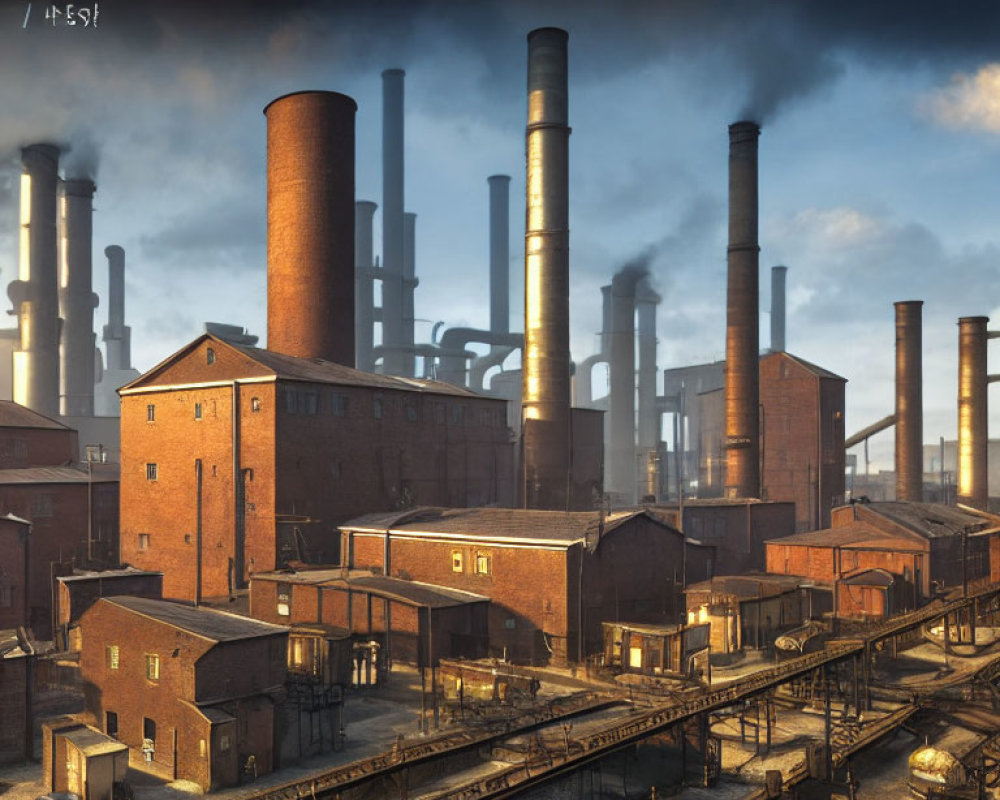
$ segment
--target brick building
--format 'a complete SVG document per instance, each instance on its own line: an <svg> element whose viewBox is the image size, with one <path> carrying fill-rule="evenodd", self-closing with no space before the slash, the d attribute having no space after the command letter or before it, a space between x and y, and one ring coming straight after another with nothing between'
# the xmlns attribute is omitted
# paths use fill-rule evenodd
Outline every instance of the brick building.
<svg viewBox="0 0 1000 800"><path fill-rule="evenodd" d="M55 641L58 649L76 651L80 649L78 625L79 619L100 597L122 595L145 597L160 599L162 594L163 573L126 568L117 570L89 571L78 570L71 574L55 578L55 605L54 616L56 627Z"/></svg>
<svg viewBox="0 0 1000 800"><path fill-rule="evenodd" d="M29 589L27 577L30 573L30 522L10 514L0 517L0 630L29 625L29 610L30 606Z"/></svg>
<svg viewBox="0 0 1000 800"><path fill-rule="evenodd" d="M514 493L513 446L502 400L480 397L467 390L437 382L370 374L318 359L297 358L257 348L232 345L206 333L122 390L122 560L139 568L164 570L164 596L193 600L224 595L246 584L250 573L281 568L291 560L337 564L340 555L337 524L374 508L397 509L427 503L455 505L512 504Z"/></svg>
<svg viewBox="0 0 1000 800"><path fill-rule="evenodd" d="M602 518L599 513L480 508L470 509L422 509L400 514L371 514L342 524L343 550L348 567L380 569L386 574L463 590L491 598L488 635L492 654L535 663L575 661L603 650L601 622L626 620L638 623L666 623L680 620L684 536L646 511L623 512Z"/></svg>
<svg viewBox="0 0 1000 800"><path fill-rule="evenodd" d="M154 599L121 596L99 599L81 618L82 647L79 665L85 685L85 715L88 722L129 746L132 759L146 759L153 771L165 778L194 781L205 791L238 784L241 769L253 755L258 775L276 769L283 724L281 711L286 673L287 629L232 614Z"/></svg>
<svg viewBox="0 0 1000 800"><path fill-rule="evenodd" d="M78 434L76 430L25 407L8 400L0 400L0 470L13 469L37 466L57 466L77 461L79 453Z"/></svg>
<svg viewBox="0 0 1000 800"><path fill-rule="evenodd" d="M34 758L33 745L31 692L35 658L31 645L8 632L0 631L0 765Z"/></svg>

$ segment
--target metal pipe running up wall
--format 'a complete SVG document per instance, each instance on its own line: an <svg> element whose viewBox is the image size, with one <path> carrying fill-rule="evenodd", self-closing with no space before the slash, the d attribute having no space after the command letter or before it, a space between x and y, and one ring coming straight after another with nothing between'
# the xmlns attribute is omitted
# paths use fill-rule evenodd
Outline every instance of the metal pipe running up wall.
<svg viewBox="0 0 1000 800"><path fill-rule="evenodd" d="M760 493L759 396L759 335L758 324L759 283L758 206L758 141L760 129L756 122L742 121L729 126L729 223L725 389L726 474L725 491L727 497L758 497Z"/></svg>
<svg viewBox="0 0 1000 800"><path fill-rule="evenodd" d="M981 316L959 318L958 429L958 463L957 496L958 502L985 510L988 502L987 465L987 388L988 384L987 367L987 326L989 318Z"/></svg>
<svg viewBox="0 0 1000 800"><path fill-rule="evenodd" d="M923 457L922 448L923 426L922 403L922 301L901 301L895 303L896 348L895 441L896 500L923 502Z"/></svg>
<svg viewBox="0 0 1000 800"><path fill-rule="evenodd" d="M567 31L555 28L540 28L528 33L528 108L526 134L525 344L522 391L523 497L526 508L565 509L569 507L571 430L570 425L569 281L568 177L568 110Z"/></svg>

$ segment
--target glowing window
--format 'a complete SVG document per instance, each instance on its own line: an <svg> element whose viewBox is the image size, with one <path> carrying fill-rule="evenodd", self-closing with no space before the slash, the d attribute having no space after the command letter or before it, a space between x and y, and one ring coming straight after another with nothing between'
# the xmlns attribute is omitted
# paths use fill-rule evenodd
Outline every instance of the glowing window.
<svg viewBox="0 0 1000 800"><path fill-rule="evenodd" d="M256 397L251 398L251 408L252 412L259 412L261 409L261 403L260 398Z"/></svg>
<svg viewBox="0 0 1000 800"><path fill-rule="evenodd" d="M489 555L480 553L476 555L475 568L475 573L486 575L490 574L490 560Z"/></svg>
<svg viewBox="0 0 1000 800"><path fill-rule="evenodd" d="M461 551L452 551L452 566L453 572L459 573L463 572L463 555Z"/></svg>
<svg viewBox="0 0 1000 800"><path fill-rule="evenodd" d="M152 681L159 680L160 662L159 656L156 654L146 654L146 678Z"/></svg>
<svg viewBox="0 0 1000 800"><path fill-rule="evenodd" d="M106 647L107 664L108 668L114 670L119 669L120 658L119 645L110 645Z"/></svg>

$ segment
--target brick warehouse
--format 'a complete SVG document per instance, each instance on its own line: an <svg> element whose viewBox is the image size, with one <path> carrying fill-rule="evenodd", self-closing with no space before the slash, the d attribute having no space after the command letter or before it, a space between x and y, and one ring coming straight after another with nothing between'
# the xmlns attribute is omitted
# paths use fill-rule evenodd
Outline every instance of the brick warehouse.
<svg viewBox="0 0 1000 800"><path fill-rule="evenodd" d="M370 374L318 359L299 358L252 347L233 346L206 333L122 390L122 560L136 567L164 571L164 596L196 601L244 587L250 573L283 567L290 560L336 564L340 557L337 524L374 508L392 509L431 503L459 506L513 503L513 439L506 425L506 403L438 382Z"/></svg>
<svg viewBox="0 0 1000 800"><path fill-rule="evenodd" d="M82 645L80 667L85 686L85 715L88 722L131 747L130 759L146 759L154 772L165 778L191 780L207 790L238 784L242 765L253 755L258 775L276 769L283 719L281 712L286 674L287 628L217 611L153 599L121 596L99 599L81 618Z"/></svg>
<svg viewBox="0 0 1000 800"><path fill-rule="evenodd" d="M475 509L421 509L401 514L371 514L345 523L343 551L350 567L383 569L387 574L459 589L490 597L489 638L491 653L527 663L578 661L603 649L602 621L679 622L682 607L680 598L685 545L683 535L644 510L623 512L603 518L599 513L479 508Z"/></svg>

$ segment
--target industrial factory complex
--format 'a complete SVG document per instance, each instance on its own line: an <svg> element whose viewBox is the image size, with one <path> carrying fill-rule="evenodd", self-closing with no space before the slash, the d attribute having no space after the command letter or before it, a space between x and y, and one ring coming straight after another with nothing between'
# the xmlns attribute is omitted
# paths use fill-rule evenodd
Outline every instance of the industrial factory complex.
<svg viewBox="0 0 1000 800"><path fill-rule="evenodd" d="M404 203L404 70L382 71L381 204L356 197L356 101L336 91L299 91L261 100L266 148L266 347L239 324L210 323L144 373L134 369L125 312L125 251L108 244L108 321L98 347L94 318L94 177L61 164L65 144L21 143L17 278L7 286L15 326L0 333L0 793L19 798L51 792L86 800L158 800L160 788L238 798L630 798L723 796L728 798L997 797L1000 769L1000 485L991 494L988 421L987 317L957 319L958 441L926 444L922 312L934 299L903 296L870 325L895 331L895 396L882 420L845 420L849 378L786 350L786 265L771 266L770 342L760 342L759 123L743 118L728 128L728 239L716 304L725 304L724 361L658 363L658 312L672 301L643 258L609 272L602 288L595 353L570 353L570 36L558 27L527 31L523 325L511 325L511 178L487 175L489 327L435 325L430 341L420 341L416 317L416 217ZM851 449L888 428L895 433L895 470L860 475Z"/></svg>

